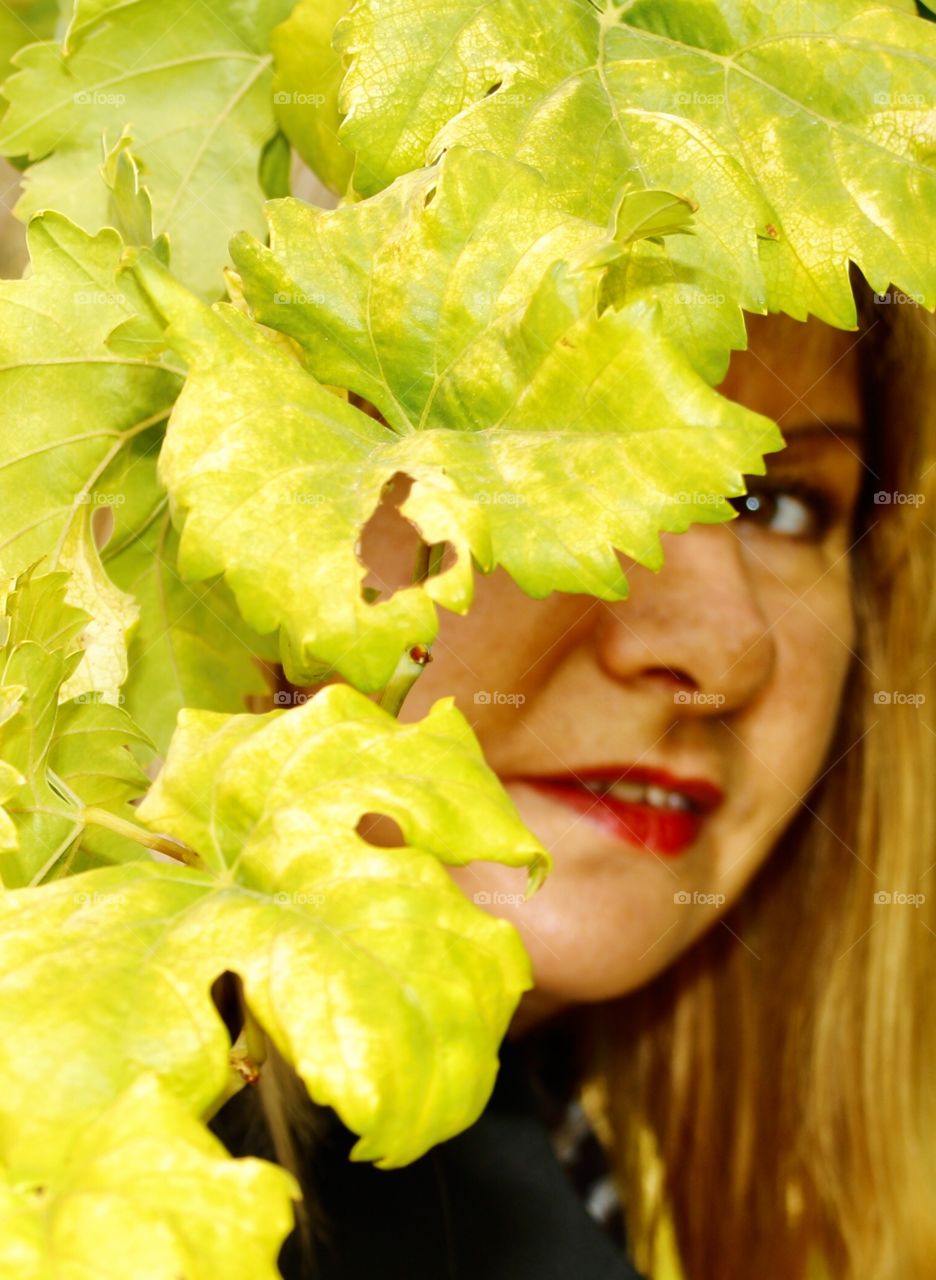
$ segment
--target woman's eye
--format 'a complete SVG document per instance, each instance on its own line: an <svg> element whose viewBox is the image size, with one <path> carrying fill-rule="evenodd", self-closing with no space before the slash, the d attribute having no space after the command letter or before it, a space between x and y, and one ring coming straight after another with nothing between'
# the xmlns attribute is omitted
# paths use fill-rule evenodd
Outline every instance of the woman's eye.
<svg viewBox="0 0 936 1280"><path fill-rule="evenodd" d="M818 540L823 536L831 516L827 499L818 491L800 486L778 487L774 489L768 488L752 489L746 494L728 500L742 518L756 521L770 532L800 540Z"/></svg>

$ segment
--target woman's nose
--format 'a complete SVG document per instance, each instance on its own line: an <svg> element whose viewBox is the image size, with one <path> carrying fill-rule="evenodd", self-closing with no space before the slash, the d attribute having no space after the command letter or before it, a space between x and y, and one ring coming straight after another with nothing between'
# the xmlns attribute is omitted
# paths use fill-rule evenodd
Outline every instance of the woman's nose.
<svg viewBox="0 0 936 1280"><path fill-rule="evenodd" d="M749 702L769 679L775 660L775 639L761 597L758 564L741 537L725 525L695 525L685 533L663 535L664 564L658 574L636 565L627 572L632 590L627 601L602 605L595 635L598 659L605 672L617 679L658 689L661 697L677 702L679 714L725 714Z"/></svg>

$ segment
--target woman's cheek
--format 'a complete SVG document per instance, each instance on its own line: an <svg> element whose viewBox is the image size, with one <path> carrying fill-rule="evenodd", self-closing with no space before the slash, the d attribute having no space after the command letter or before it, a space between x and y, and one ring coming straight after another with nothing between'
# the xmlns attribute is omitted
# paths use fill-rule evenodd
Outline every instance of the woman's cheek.
<svg viewBox="0 0 936 1280"><path fill-rule="evenodd" d="M726 809L718 872L722 891L734 898L768 856L823 772L840 714L843 691L853 657L854 625L847 559L813 586L791 599L788 591L777 592L772 624L777 657L772 683L759 700L740 716L732 731L739 737L736 760L743 775L737 782L738 805Z"/></svg>

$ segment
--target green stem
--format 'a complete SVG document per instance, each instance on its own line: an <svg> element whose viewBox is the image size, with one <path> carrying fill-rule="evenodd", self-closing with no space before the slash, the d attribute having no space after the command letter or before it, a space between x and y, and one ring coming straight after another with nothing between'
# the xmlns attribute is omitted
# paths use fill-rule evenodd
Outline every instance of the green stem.
<svg viewBox="0 0 936 1280"><path fill-rule="evenodd" d="M417 645L409 648L403 652L388 683L378 696L377 704L397 718L408 694L431 658L430 647ZM422 542L416 556L412 578L413 585L421 583L440 572L446 544L442 542L429 545Z"/></svg>
<svg viewBox="0 0 936 1280"><path fill-rule="evenodd" d="M106 828L150 849L166 854L176 860L193 867L204 869L204 864L198 854L183 843L169 836L152 832L134 823L118 817L102 809L91 807L84 810L84 823Z"/></svg>
<svg viewBox="0 0 936 1280"><path fill-rule="evenodd" d="M424 668L429 657L428 649L418 646L414 646L401 655L391 679L381 692L377 700L378 704L392 715L398 718L403 702ZM412 657L414 653L427 656L419 661Z"/></svg>

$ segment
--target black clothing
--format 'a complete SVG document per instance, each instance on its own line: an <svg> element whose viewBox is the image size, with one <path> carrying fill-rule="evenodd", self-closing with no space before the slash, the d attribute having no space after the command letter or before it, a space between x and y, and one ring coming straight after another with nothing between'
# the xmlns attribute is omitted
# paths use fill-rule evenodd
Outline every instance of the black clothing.
<svg viewBox="0 0 936 1280"><path fill-rule="evenodd" d="M641 1280L624 1249L589 1213L551 1144L549 1125L555 1121L555 1102L532 1077L522 1050L506 1039L500 1047L500 1068L492 1096L476 1123L400 1170L379 1170L370 1164L346 1159L356 1139L330 1108L322 1108L329 1120L312 1156L312 1179L332 1236L332 1245L320 1247L315 1280L458 1280ZM312 1280L301 1272L296 1232L284 1244L279 1263L286 1280ZM241 1143L231 1140L229 1109L244 1094L239 1094L219 1113L212 1125L236 1154L247 1154Z"/></svg>

